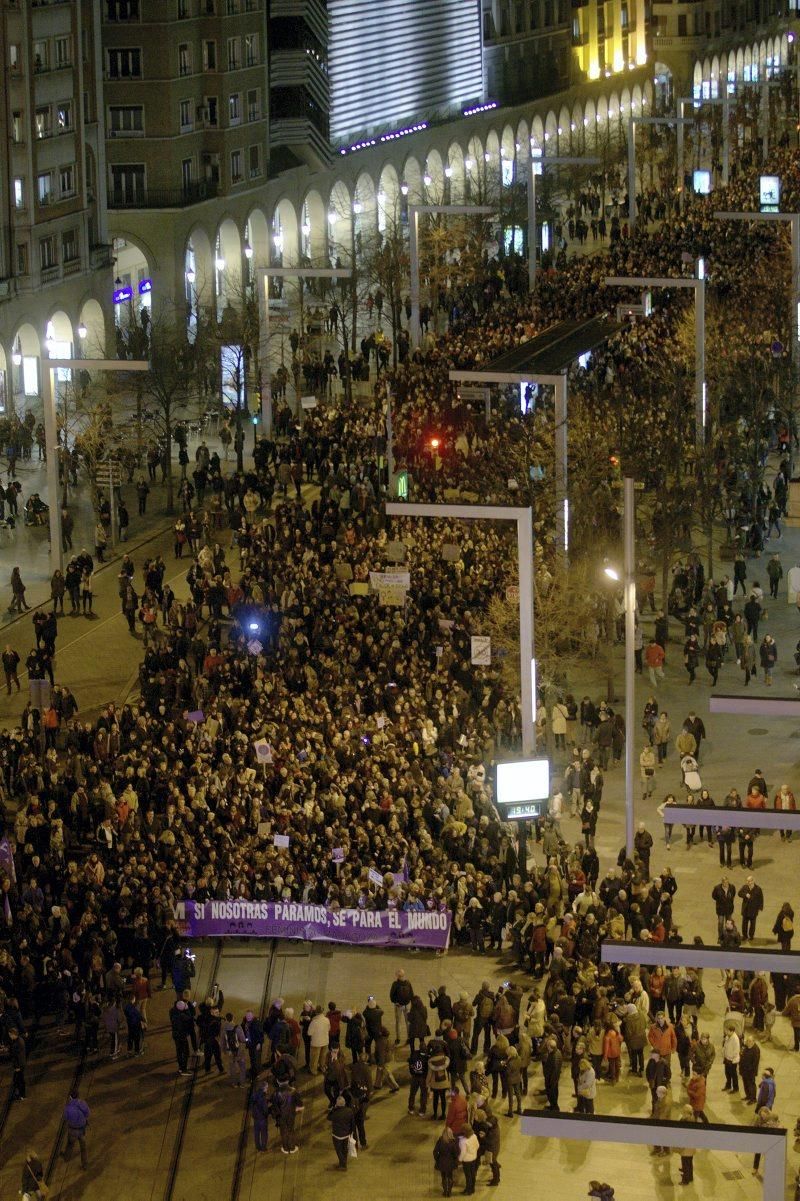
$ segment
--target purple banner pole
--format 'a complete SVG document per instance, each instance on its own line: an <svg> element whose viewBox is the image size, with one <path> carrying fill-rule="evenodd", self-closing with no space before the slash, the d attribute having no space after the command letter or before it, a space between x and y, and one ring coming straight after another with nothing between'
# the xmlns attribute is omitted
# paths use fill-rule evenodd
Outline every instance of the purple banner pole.
<svg viewBox="0 0 800 1201"><path fill-rule="evenodd" d="M201 902L187 900L176 905L176 916L184 937L256 937L338 942L343 944L382 947L403 947L442 950L448 946L452 914L441 911L408 912L393 910L330 909L322 905L291 902L216 900Z"/></svg>

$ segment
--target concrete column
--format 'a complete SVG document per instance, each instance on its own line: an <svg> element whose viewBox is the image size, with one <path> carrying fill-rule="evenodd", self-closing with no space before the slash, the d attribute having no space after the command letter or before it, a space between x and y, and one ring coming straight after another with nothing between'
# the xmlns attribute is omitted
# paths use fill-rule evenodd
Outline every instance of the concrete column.
<svg viewBox="0 0 800 1201"><path fill-rule="evenodd" d="M58 476L58 446L55 401L55 387L54 374L46 357L43 354L40 360L42 372L42 398L43 402L46 449L46 474L48 490L50 545L50 573L63 569L63 559L61 517L61 500Z"/></svg>

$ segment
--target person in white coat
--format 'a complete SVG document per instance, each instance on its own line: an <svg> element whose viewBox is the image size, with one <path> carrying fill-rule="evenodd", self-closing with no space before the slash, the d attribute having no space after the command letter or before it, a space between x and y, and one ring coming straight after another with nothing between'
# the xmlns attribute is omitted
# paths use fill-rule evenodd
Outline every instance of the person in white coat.
<svg viewBox="0 0 800 1201"><path fill-rule="evenodd" d="M310 1040L309 1071L313 1074L324 1071L328 1052L330 1036L330 1022L320 1006L317 1006L308 1028Z"/></svg>
<svg viewBox="0 0 800 1201"><path fill-rule="evenodd" d="M725 1085L722 1091L739 1092L738 1067L740 1061L741 1049L740 1039L733 1024L726 1024L723 1045L723 1059L725 1075Z"/></svg>

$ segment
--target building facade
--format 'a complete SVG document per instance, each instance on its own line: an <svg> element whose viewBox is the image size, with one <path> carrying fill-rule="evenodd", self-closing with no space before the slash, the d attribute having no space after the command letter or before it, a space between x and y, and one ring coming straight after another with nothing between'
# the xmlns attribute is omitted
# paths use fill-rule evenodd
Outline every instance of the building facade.
<svg viewBox="0 0 800 1201"><path fill-rule="evenodd" d="M3 89L0 128L3 150L0 165L0 189L4 199L0 262L0 412L22 407L40 394L41 358L48 344L55 354L64 355L104 348L107 322L102 306L110 293L112 274L107 218L104 126L97 99L102 93L100 77L100 12L93 0L64 0L34 5L23 0L1 0L0 5L0 54L3 65Z"/></svg>
<svg viewBox="0 0 800 1201"><path fill-rule="evenodd" d="M472 96L475 62L451 88L445 77L417 101L387 87L385 98L337 109L337 87L360 68L357 54L345 66L336 49L342 20L363 9L363 0L105 0L0 0L0 53L6 67L0 125L3 141L0 189L6 201L0 259L0 402L22 405L36 396L47 341L61 354L74 348L93 358L113 344L114 327L141 320L142 309L220 316L239 301L259 267L310 262L319 267L351 254L411 201L456 202L482 197L489 182L502 200L504 187L527 180L531 153L601 154L622 140L629 118L652 111L660 72L687 78L696 95L713 94L720 81L762 79L788 63L787 23L774 0L654 0L656 55L648 51L643 0L522 0L467 0L483 41L484 103L454 114L442 97ZM381 120L410 113L405 128L381 131ZM348 129L357 139L352 145L330 141ZM470 46L474 28L459 26ZM367 60L375 29L362 46Z"/></svg>

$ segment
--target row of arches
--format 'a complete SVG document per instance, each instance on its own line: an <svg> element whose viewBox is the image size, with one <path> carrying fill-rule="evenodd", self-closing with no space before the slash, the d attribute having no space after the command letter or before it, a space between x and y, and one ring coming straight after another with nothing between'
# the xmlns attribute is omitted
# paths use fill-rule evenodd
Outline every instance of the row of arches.
<svg viewBox="0 0 800 1201"><path fill-rule="evenodd" d="M41 395L42 358L101 358L106 356L106 328L102 307L96 299L89 297L73 312L57 309L51 312L41 329L35 322L25 318L20 320L8 345L0 341L0 414L6 413L24 408L26 398L33 398Z"/></svg>
<svg viewBox="0 0 800 1201"><path fill-rule="evenodd" d="M270 204L254 206L242 222L226 214L212 231L199 223L188 233L183 258L184 297L190 329L196 322L202 307L213 309L218 319L243 296L260 267L347 264L368 248L371 239L405 223L408 203L478 203L527 178L531 156L598 154L605 147L622 142L629 117L648 114L654 100L650 81L604 95L583 99L479 133L466 132L442 149L432 145L424 154L408 154L399 163L388 161L374 171L364 170L348 180L332 171L322 186L311 186L299 200L278 193ZM152 272L146 248L139 246L140 272ZM125 244L136 246L133 237Z"/></svg>
<svg viewBox="0 0 800 1201"><path fill-rule="evenodd" d="M730 84L738 82L764 82L778 76L788 62L789 52L789 39L787 33L763 40L750 46L743 47L695 63L693 77L693 94L695 99L716 98L720 93L720 84L723 80Z"/></svg>

